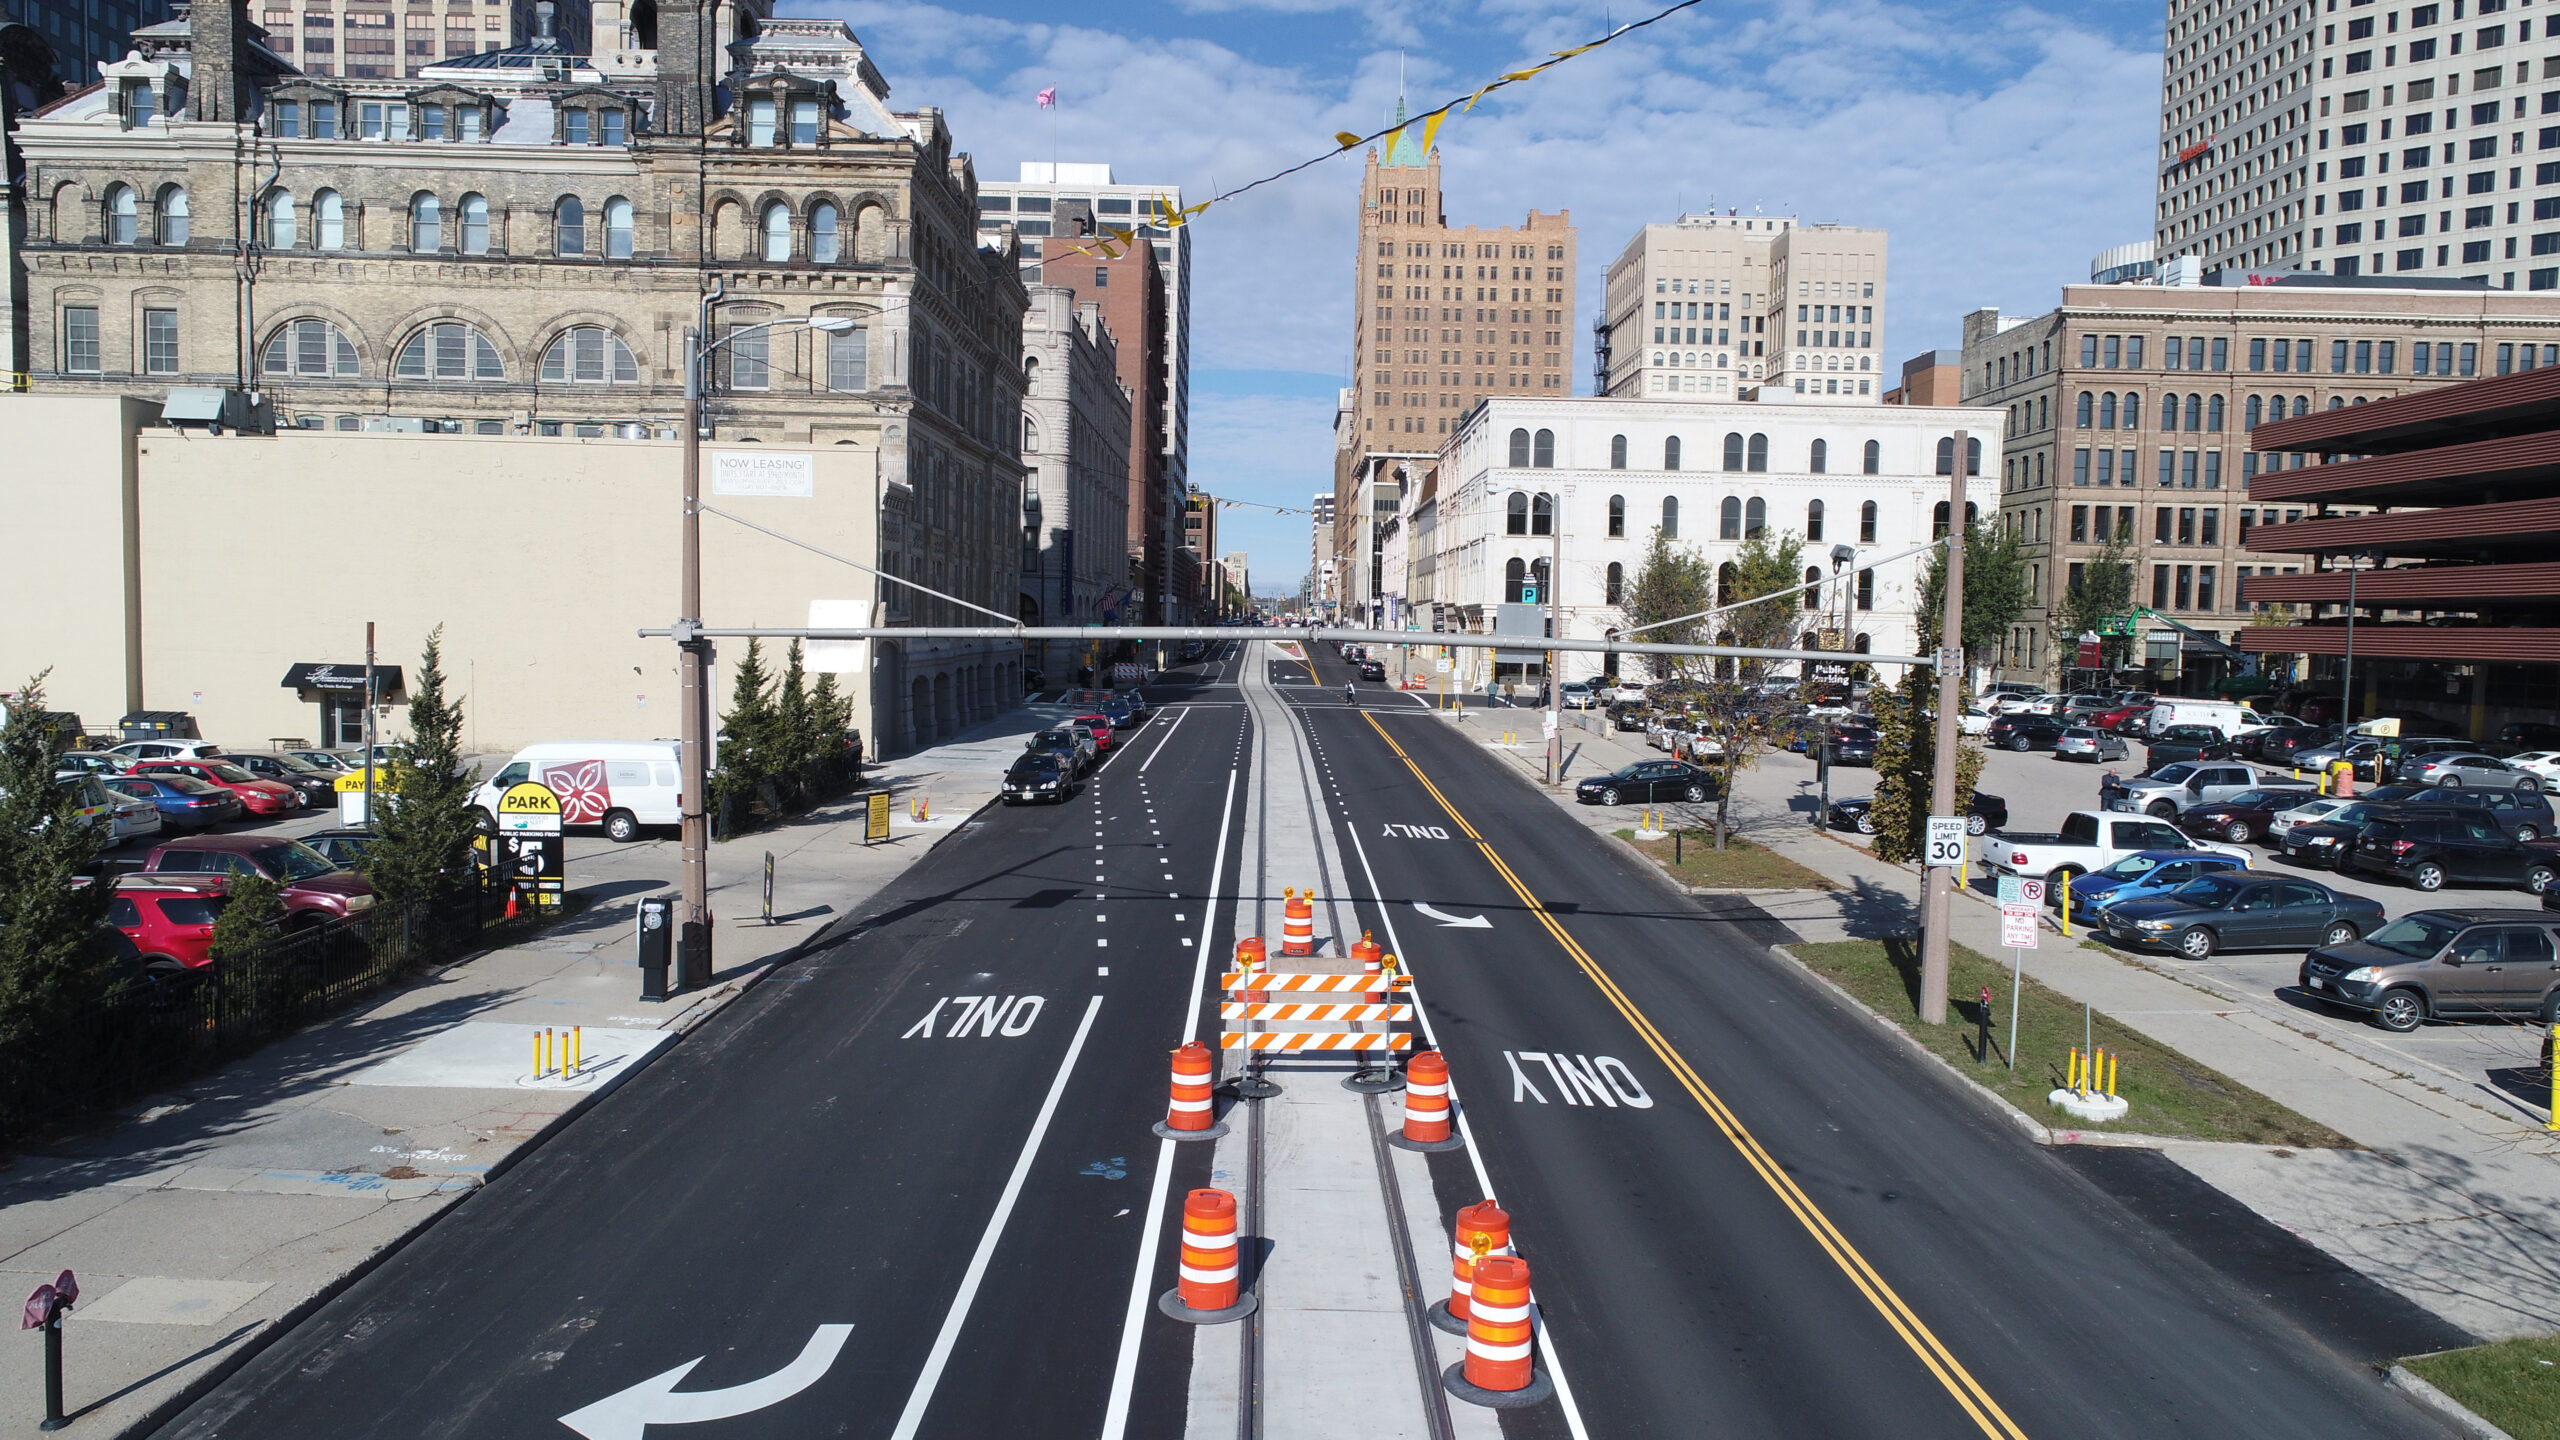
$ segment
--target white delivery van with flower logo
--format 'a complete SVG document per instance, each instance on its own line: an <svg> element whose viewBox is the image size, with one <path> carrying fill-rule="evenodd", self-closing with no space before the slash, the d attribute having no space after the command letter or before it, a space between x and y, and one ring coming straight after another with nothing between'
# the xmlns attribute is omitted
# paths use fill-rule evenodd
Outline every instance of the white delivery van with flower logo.
<svg viewBox="0 0 2560 1440"><path fill-rule="evenodd" d="M483 832L494 831L499 800L509 787L527 780L544 784L557 794L567 826L598 827L619 843L639 839L643 828L681 824L679 745L674 740L548 742L523 748L472 796Z"/></svg>

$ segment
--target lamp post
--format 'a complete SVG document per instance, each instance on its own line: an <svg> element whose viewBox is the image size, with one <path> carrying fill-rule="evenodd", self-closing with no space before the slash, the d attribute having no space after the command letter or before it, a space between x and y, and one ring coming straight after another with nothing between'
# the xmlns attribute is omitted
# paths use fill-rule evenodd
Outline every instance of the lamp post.
<svg viewBox="0 0 2560 1440"><path fill-rule="evenodd" d="M708 338L712 308L723 292L717 289L701 303L699 328L686 337L680 615L674 627L681 654L680 757L681 901L677 934L678 989L708 986L712 977L712 928L707 877L710 702L704 679L712 645L701 633L700 478L703 392L712 351L750 334L795 325L826 333L842 332L857 324L851 317L795 317L742 327L716 339Z"/></svg>
<svg viewBox="0 0 2560 1440"><path fill-rule="evenodd" d="M2353 643L2356 608L2355 594L2357 578L2363 556L2358 552L2348 551L2345 556L2349 577L2346 602L2340 726L2342 738L2353 723ZM2341 738L2341 750L2345 748L2345 740Z"/></svg>

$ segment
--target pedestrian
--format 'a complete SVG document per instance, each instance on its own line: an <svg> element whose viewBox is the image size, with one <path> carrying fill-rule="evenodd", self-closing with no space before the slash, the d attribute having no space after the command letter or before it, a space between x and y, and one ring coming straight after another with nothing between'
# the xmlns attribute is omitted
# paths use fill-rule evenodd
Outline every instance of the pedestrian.
<svg viewBox="0 0 2560 1440"><path fill-rule="evenodd" d="M2402 755L2400 739L2394 737L2384 743L2377 766L2377 778L2380 783L2393 783L2398 777Z"/></svg>

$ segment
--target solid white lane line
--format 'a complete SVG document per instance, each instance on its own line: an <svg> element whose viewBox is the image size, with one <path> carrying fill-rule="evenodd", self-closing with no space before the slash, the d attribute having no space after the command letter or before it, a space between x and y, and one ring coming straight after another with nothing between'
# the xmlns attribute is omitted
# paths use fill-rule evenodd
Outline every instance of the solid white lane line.
<svg viewBox="0 0 2560 1440"><path fill-rule="evenodd" d="M911 1440L917 1432L1004 1229L1051 1122L1104 997L1092 996L1087 1010L1063 1058L933 1346L893 1433L893 1440Z"/></svg>
<svg viewBox="0 0 2560 1440"><path fill-rule="evenodd" d="M1150 1305L1150 1290L1162 1233L1172 1161L1178 1142L1161 1139L1136 1264L1100 1440L1124 1440L1128 1424L1141 1333ZM1214 925L1238 775L1231 766L1208 896L1212 903L1205 908L1182 1032L1185 1041L1197 1037L1210 948L1207 943Z"/></svg>
<svg viewBox="0 0 2560 1440"><path fill-rule="evenodd" d="M1140 765L1140 773L1142 777L1174 733L1187 718L1190 711L1186 708L1177 717L1173 724L1167 727L1156 745L1150 752L1148 759Z"/></svg>

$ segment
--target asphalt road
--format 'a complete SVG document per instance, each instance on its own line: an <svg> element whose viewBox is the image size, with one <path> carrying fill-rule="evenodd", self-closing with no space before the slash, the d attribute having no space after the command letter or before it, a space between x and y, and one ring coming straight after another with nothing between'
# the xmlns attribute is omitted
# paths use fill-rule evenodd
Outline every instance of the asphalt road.
<svg viewBox="0 0 2560 1440"><path fill-rule="evenodd" d="M1196 996L1198 961L1230 944L1211 879L1236 863L1227 803L1242 775L1245 713L1231 684L1158 686L1160 710L1068 805L989 813L953 835L859 916L856 930L777 973L329 1304L164 1431L173 1436L479 1436L700 1437L1096 1436L1112 1394L1130 1293L1171 1285L1172 1246L1136 1277L1167 1047ZM2264 1300L2148 1218L2017 1134L1875 1026L1765 954L1780 933L1746 907L1709 910L1560 815L1459 727L1374 684L1345 706L1341 662L1318 656L1322 680L1287 691L1342 797L1334 820L1360 915L1412 965L1474 1136L1535 1275L1547 1325L1591 1436L2414 1436L2446 1433L2380 1387L2354 1346ZM1180 1435L1193 1332L1147 1312L1128 1377L1131 1436ZM1430 1168L1443 1214L1482 1197L1466 1156L1435 1155ZM1559 1405L1505 1414L1512 1440L1567 1434ZM1207 1183L1205 1147L1183 1147L1169 1191ZM1488 925L1445 929L1413 902Z"/></svg>

